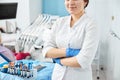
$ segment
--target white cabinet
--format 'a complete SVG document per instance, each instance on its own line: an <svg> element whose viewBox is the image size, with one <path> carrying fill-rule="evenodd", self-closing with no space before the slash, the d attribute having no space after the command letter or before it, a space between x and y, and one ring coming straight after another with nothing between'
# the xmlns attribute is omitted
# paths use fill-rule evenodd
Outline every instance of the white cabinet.
<svg viewBox="0 0 120 80"><path fill-rule="evenodd" d="M108 39L109 41L109 45L108 48L109 46L107 57L107 65L106 63L107 67L106 66L107 69L106 73L107 79L108 80L120 80L120 62L119 64L120 58L120 48L119 50L120 46L120 40L116 37L114 36L115 34L111 35L110 34Z"/></svg>
<svg viewBox="0 0 120 80"><path fill-rule="evenodd" d="M107 52L104 57L107 59L104 61L105 63L104 67L105 65L105 69L104 69L106 73L106 80L120 80L120 62L119 64L120 58L120 37L114 32L112 32L112 36L110 33L108 37L107 36L108 40L107 38L108 43L107 41L107 46L105 45L107 47L103 47L107 49Z"/></svg>
<svg viewBox="0 0 120 80"><path fill-rule="evenodd" d="M107 74L107 80L120 80L120 62L119 64L120 58L120 23L119 25L120 17L120 8L119 10L120 4L119 6L120 1L118 0L113 0L115 1L111 0L109 2L109 9L108 7L109 11L111 20L110 30L108 42L109 46L108 47L107 59L106 57L107 61L106 65L107 67L106 66L107 70L106 72ZM112 35L110 34L112 31Z"/></svg>
<svg viewBox="0 0 120 80"><path fill-rule="evenodd" d="M115 56L114 60L115 58L114 62L113 66L114 64L114 72L112 73L114 73L113 77L114 75L114 80L120 80L120 62L119 64L120 58L120 48L119 50L120 46L120 40L116 39L116 46L114 47L115 51Z"/></svg>
<svg viewBox="0 0 120 80"><path fill-rule="evenodd" d="M101 30L101 36L100 40L101 38L100 44L101 44L100 48L101 52L100 50L101 58L100 56L101 64L103 65L105 72L106 76L106 80L120 80L120 62L119 64L120 58L120 40L118 38L114 37L110 34L110 31L114 31L119 38L120 38L120 22L119 24L120 20L120 4L119 6L120 0L91 0L89 5L87 9L88 13L93 14L92 16L96 18L95 19L97 23L98 27L99 26Z"/></svg>

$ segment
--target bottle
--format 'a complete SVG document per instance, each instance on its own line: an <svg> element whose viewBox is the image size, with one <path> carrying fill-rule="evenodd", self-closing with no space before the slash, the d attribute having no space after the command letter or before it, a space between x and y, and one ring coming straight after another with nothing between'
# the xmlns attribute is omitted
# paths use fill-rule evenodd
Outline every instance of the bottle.
<svg viewBox="0 0 120 80"><path fill-rule="evenodd" d="M30 78L30 72L31 71L27 70L26 77L29 78Z"/></svg>

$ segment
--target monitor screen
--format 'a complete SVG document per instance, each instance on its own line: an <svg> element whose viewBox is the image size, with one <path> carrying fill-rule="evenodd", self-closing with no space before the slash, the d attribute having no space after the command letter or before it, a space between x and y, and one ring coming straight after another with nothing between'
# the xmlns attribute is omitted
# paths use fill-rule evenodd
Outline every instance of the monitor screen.
<svg viewBox="0 0 120 80"><path fill-rule="evenodd" d="M9 19L16 18L17 8L17 3L0 3L0 20L5 19Z"/></svg>

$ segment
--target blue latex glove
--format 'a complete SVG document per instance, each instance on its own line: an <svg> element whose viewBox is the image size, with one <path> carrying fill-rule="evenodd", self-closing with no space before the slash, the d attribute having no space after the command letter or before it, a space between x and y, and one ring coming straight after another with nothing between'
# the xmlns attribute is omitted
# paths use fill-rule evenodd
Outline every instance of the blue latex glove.
<svg viewBox="0 0 120 80"><path fill-rule="evenodd" d="M66 51L66 57L72 57L77 55L80 51L80 49L67 48Z"/></svg>
<svg viewBox="0 0 120 80"><path fill-rule="evenodd" d="M53 62L56 63L61 64L59 65L63 66L60 61L60 58L53 58Z"/></svg>

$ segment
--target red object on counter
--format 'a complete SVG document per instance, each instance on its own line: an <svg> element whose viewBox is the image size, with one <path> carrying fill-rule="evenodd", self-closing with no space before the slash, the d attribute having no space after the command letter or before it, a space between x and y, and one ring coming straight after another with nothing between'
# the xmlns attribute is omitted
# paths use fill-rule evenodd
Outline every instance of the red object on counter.
<svg viewBox="0 0 120 80"><path fill-rule="evenodd" d="M17 60L25 59L27 56L31 56L30 53L18 52L20 53L15 53L16 59Z"/></svg>

